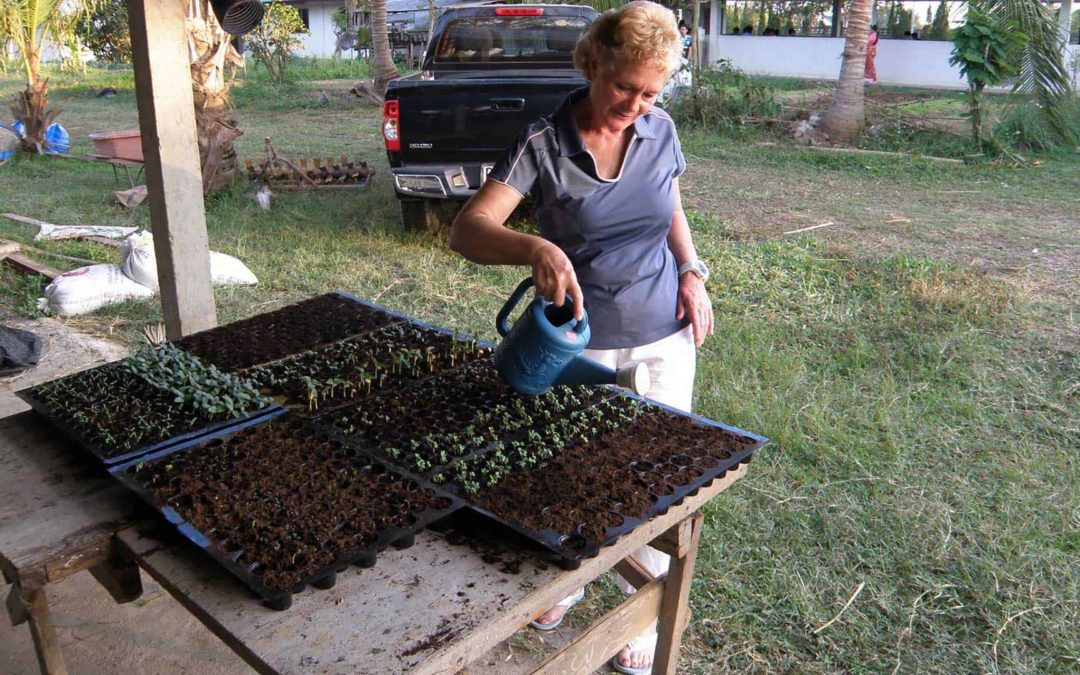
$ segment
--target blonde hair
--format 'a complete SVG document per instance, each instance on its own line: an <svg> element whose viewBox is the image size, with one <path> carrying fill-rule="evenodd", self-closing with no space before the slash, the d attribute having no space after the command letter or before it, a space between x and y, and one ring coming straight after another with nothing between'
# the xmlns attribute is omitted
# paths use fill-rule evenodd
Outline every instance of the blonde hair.
<svg viewBox="0 0 1080 675"><path fill-rule="evenodd" d="M668 76L679 68L682 53L681 38L673 13L669 9L648 0L636 0L619 8L606 11L592 23L576 45L573 56L574 66L590 81L594 79L595 73L594 66L604 66L619 60L642 66L653 66L664 69Z"/></svg>

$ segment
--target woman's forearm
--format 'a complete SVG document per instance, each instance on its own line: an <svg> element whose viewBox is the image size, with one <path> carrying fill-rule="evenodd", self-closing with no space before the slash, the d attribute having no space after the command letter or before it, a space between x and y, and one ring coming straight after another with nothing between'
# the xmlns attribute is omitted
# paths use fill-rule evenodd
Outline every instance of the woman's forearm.
<svg viewBox="0 0 1080 675"><path fill-rule="evenodd" d="M505 222L521 200L520 196L508 187L493 182L487 184L465 205L454 221L448 247L471 261L482 264L532 265L535 260L537 250L545 241L536 236L512 230L505 226Z"/></svg>
<svg viewBox="0 0 1080 675"><path fill-rule="evenodd" d="M467 214L463 211L454 222L449 243L450 248L472 262L488 265L531 265L535 258L535 251L544 241L536 236L511 230L503 224L485 216Z"/></svg>

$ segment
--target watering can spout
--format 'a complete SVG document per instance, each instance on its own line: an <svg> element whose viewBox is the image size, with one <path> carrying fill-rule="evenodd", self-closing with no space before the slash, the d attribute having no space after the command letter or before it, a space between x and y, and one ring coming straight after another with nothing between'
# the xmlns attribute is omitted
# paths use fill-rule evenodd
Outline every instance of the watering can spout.
<svg viewBox="0 0 1080 675"><path fill-rule="evenodd" d="M629 389L642 396L648 392L651 382L649 371L644 362L616 370L603 365L587 357L579 355L569 362L557 378L555 385L575 385L614 384Z"/></svg>

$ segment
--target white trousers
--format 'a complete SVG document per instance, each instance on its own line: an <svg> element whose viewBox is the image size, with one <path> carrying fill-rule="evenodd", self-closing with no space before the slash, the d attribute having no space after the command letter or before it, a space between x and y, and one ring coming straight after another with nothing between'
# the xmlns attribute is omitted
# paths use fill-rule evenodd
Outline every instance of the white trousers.
<svg viewBox="0 0 1080 675"><path fill-rule="evenodd" d="M647 397L682 411L690 412L696 364L696 349L691 325L679 332L655 342L637 347L619 349L599 350L585 349L584 355L602 364L615 369L638 363L645 363L649 368L651 384ZM670 562L669 556L649 546L644 546L633 552L634 558L651 574L655 577L667 573ZM633 593L635 588L619 575L616 582L625 593Z"/></svg>

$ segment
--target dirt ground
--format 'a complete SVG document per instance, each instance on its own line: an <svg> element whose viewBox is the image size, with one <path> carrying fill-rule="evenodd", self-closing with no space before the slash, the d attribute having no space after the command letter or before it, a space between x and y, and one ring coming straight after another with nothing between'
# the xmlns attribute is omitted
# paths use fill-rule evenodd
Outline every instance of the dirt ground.
<svg viewBox="0 0 1080 675"><path fill-rule="evenodd" d="M738 170L732 170L735 159L694 157L682 183L684 206L716 216L732 225L737 236L758 239L783 238L796 229L824 225L807 234L834 244L839 252L848 249L864 255L885 255L898 250L955 263L1001 277L1022 292L1066 297L1073 290L1080 261L1077 233L1076 203L1045 199L1026 190L1014 190L1006 179L974 179L961 184L951 181L922 186L917 190L871 171L854 176L849 172L783 170L755 163L738 163Z"/></svg>

